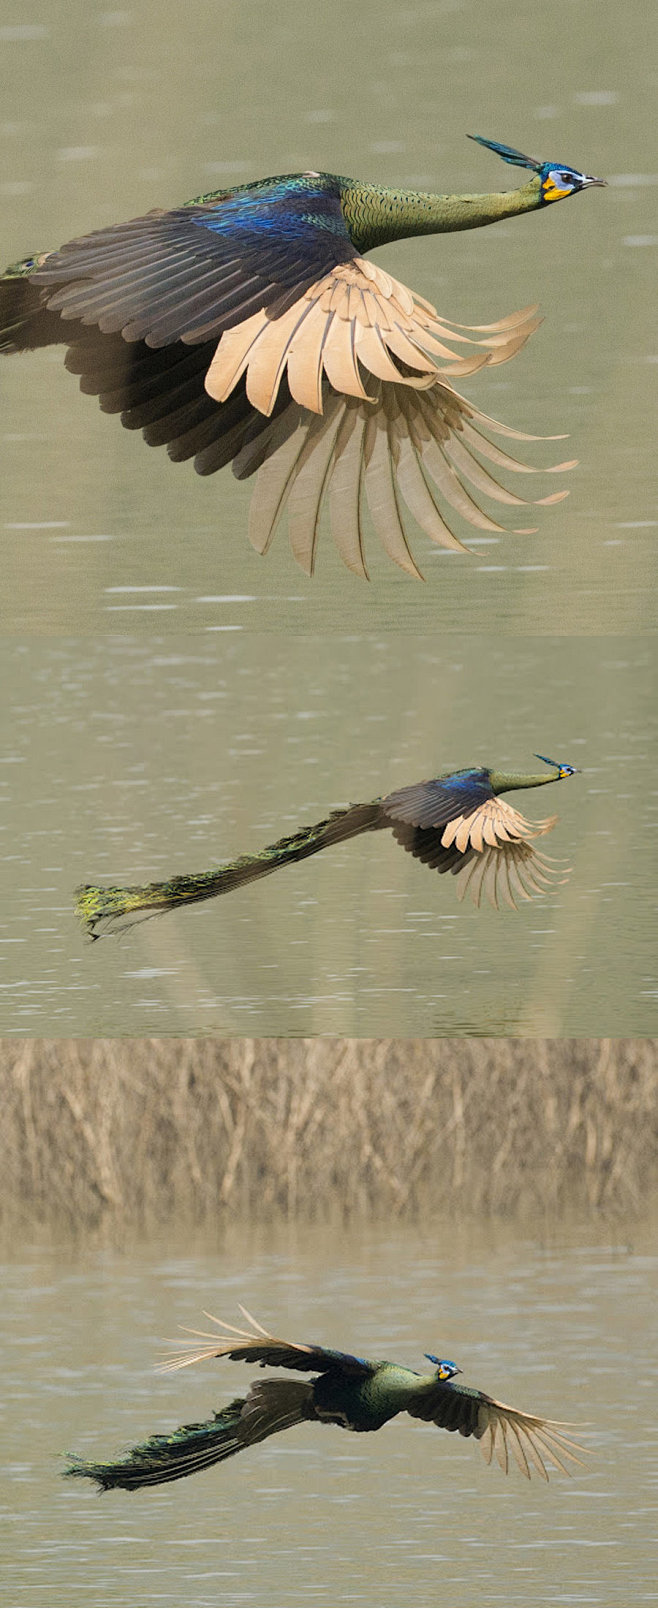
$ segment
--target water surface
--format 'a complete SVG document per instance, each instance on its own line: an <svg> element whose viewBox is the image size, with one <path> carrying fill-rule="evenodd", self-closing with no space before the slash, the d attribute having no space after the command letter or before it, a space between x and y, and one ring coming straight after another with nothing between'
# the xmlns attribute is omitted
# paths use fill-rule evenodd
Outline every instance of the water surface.
<svg viewBox="0 0 658 1608"><path fill-rule="evenodd" d="M215 1608L307 1602L424 1608L431 1604L585 1604L603 1608L655 1601L658 1452L653 1405L657 1380L652 1332L658 1281L654 1228L566 1223L559 1229L433 1222L416 1229L385 1226L351 1230L218 1228L214 1241L193 1236L123 1249L14 1249L3 1270L2 1316L5 1395L5 1552L16 1602L80 1603L106 1608L132 1603ZM241 1299L276 1333L394 1359L420 1369L425 1349L459 1360L467 1380L507 1402L583 1425L581 1436L593 1455L571 1481L556 1473L548 1485L486 1467L476 1446L401 1416L375 1436L349 1436L336 1428L300 1427L197 1477L151 1491L106 1494L60 1481L58 1454L66 1447L94 1457L111 1456L150 1433L205 1418L254 1378L253 1371L218 1361L169 1377L152 1372L163 1342L181 1324L204 1328L203 1307L233 1322Z"/></svg>
<svg viewBox="0 0 658 1608"><path fill-rule="evenodd" d="M621 639L404 639L398 636L296 638L236 636L3 641L0 645L0 675L12 716L2 752L5 887L0 930L0 1033L66 1036L180 1034L403 1036L446 1035L649 1035L656 1032L656 988L653 958L656 775L651 643ZM535 750L582 767L582 775L520 801L531 819L560 815L545 849L573 869L567 884L516 913L459 906L452 881L430 873L382 831L337 847L226 897L150 920L121 937L90 944L79 932L72 911L73 889L82 882L143 882L210 867L324 818L332 806L368 799L440 771L473 763L536 770Z"/></svg>

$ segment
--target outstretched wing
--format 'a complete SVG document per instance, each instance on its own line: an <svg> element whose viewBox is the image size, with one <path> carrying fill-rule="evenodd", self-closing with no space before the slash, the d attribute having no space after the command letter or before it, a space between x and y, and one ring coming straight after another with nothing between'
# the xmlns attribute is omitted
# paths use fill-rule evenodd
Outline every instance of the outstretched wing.
<svg viewBox="0 0 658 1608"><path fill-rule="evenodd" d="M247 394L247 374L242 372L226 401L216 402L203 385L216 349L212 342L190 347L182 343L154 350L144 342L126 343L120 335L104 336L79 324L71 327L71 343L65 366L78 375L84 393L98 395L103 412L120 413L124 427L142 431L148 445L165 446L176 463L192 459L197 473L207 477L231 463L237 479L256 477L249 516L249 539L259 553L267 552L280 522L286 517L294 558L308 575L315 569L322 512L327 509L332 536L346 566L363 578L367 577L364 510L367 506L375 533L390 558L414 577L420 574L410 549L410 516L437 545L460 552L465 548L453 529L462 521L473 528L503 530L479 507L478 494L513 507L528 506L525 500L505 488L481 459L517 473L527 467L488 440L497 425L478 414L449 384L437 381L427 392L399 383L368 380L371 401L339 393L322 379L323 413L317 414L291 398L289 368L282 374L270 416L255 409ZM542 502L559 501L566 493L560 492Z"/></svg>
<svg viewBox="0 0 658 1608"><path fill-rule="evenodd" d="M431 1422L451 1432L457 1432L465 1438L474 1437L479 1441L486 1462L490 1463L494 1453L503 1472L508 1473L510 1451L522 1473L530 1479L532 1466L543 1479L548 1480L547 1462L566 1474L572 1473L569 1464L583 1466L580 1456L585 1449L562 1433L563 1426L551 1420L522 1412L492 1398L480 1391L461 1385L436 1381L431 1387L425 1387L406 1409L411 1416Z"/></svg>
<svg viewBox="0 0 658 1608"><path fill-rule="evenodd" d="M241 1304L239 1309L250 1326L251 1330L241 1330L207 1313L203 1314L232 1338L218 1345L216 1336L196 1330L186 1330L193 1338L186 1342L184 1349L160 1365L162 1371L173 1371L200 1361L223 1357L255 1364L275 1366L309 1372L326 1372L337 1369L350 1378L364 1378L370 1376L376 1365L366 1359L315 1345L288 1342L271 1337ZM199 1339L206 1343L199 1347Z"/></svg>
<svg viewBox="0 0 658 1608"><path fill-rule="evenodd" d="M565 879L565 868L534 848L531 840L552 830L558 817L531 823L503 799L492 795L487 771L456 773L450 780L420 783L387 796L382 802L382 812L390 819L395 839L419 861L442 874L449 873L457 877L457 894L461 902L467 895L478 908L484 898L497 910L502 904L517 910L519 901L526 901Z"/></svg>
<svg viewBox="0 0 658 1608"><path fill-rule="evenodd" d="M242 192L228 193L207 203L162 210L75 239L47 257L29 277L45 304L65 320L79 320L106 333L121 332L127 341L145 340L149 346L208 340L266 308L275 319L335 265L348 262L357 255L342 217L339 186L315 176L294 175L259 183Z"/></svg>
<svg viewBox="0 0 658 1608"><path fill-rule="evenodd" d="M485 899L496 910L504 906L518 910L518 901L526 901L567 880L568 870L562 863L536 850L529 842L500 843L496 848L485 846L480 853L472 847L461 853L454 844L444 847L442 828L426 830L396 822L392 829L397 842L422 863L442 874L450 873L455 876L458 899L462 902L467 895L478 909Z"/></svg>
<svg viewBox="0 0 658 1608"><path fill-rule="evenodd" d="M440 844L447 849L454 845L461 855L471 848L481 853L487 847L498 848L502 845L531 840L551 830L557 821L556 816L532 823L501 797L493 794L489 772L484 769L457 772L448 777L418 783L387 795L381 802L381 810L392 821L418 828L422 832L440 828Z"/></svg>
<svg viewBox="0 0 658 1608"><path fill-rule="evenodd" d="M366 503L377 535L389 557L412 576L421 577L409 546L408 516L444 549L467 550L453 528L456 519L481 530L505 530L479 505L478 496L515 508L529 503L502 485L493 471L539 472L502 450L488 436L534 439L487 418L452 389L452 378L510 359L537 326L534 307L470 330L440 318L433 307L354 250L329 180L314 192L312 179L303 178L306 189L290 188L290 180L267 181L250 193L146 217L90 235L8 273L0 288L0 350L18 350L60 339L68 343L67 366L107 412L119 412L126 428L142 429L148 445L165 445L175 462L193 458L198 473L208 475L231 462L237 479L258 473L250 511L248 538L260 553L267 551L282 515L287 514L293 556L309 575L314 569L322 509L328 508L333 539L348 569L366 579L363 514ZM553 504L568 494L564 490L537 500L537 506ZM573 467L573 460L549 467L555 473Z"/></svg>

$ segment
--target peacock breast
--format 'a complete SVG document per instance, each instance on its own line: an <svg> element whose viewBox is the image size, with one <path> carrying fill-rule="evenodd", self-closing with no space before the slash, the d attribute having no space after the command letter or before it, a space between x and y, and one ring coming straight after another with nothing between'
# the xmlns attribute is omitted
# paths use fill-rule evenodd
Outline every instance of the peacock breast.
<svg viewBox="0 0 658 1608"><path fill-rule="evenodd" d="M389 1410L388 1404L381 1399L373 1378L362 1380L349 1379L338 1370L331 1370L321 1375L314 1383L313 1402L318 1417L327 1422L333 1422L356 1432L366 1432L378 1429L397 1409Z"/></svg>
<svg viewBox="0 0 658 1608"><path fill-rule="evenodd" d="M338 1370L326 1372L314 1383L314 1405L319 1417L338 1423L356 1432L365 1432L377 1430L406 1407L418 1376L410 1370L387 1363L380 1363L366 1379L348 1379Z"/></svg>

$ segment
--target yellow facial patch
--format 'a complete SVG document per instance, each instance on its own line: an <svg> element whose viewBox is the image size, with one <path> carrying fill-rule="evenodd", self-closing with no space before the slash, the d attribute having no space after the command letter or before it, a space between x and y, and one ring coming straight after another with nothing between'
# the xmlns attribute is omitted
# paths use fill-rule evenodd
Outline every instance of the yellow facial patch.
<svg viewBox="0 0 658 1608"><path fill-rule="evenodd" d="M542 197L544 202L551 202L566 197L572 193L571 188L558 188L555 184L553 180L549 178L545 182L542 187Z"/></svg>

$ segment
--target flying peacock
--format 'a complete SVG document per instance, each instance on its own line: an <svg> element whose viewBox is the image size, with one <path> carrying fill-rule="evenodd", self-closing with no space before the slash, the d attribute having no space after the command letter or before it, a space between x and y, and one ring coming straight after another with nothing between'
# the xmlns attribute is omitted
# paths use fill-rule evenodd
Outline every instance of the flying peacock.
<svg viewBox="0 0 658 1608"><path fill-rule="evenodd" d="M532 840L550 831L558 817L532 823L501 798L502 793L543 786L577 774L576 768L536 755L548 769L548 774L503 773L486 767L458 770L396 790L385 797L339 809L319 823L280 840L256 854L242 856L218 868L135 887L85 885L76 891L76 910L86 932L94 939L103 931L120 931L153 914L227 893L318 852L366 832L390 828L397 841L418 860L441 873L455 874L460 901L468 893L477 907L484 895L496 909L501 898L509 908L544 891L556 877L564 879L552 860L532 847Z"/></svg>
<svg viewBox="0 0 658 1608"><path fill-rule="evenodd" d="M52 344L67 345L66 366L102 407L178 461L193 458L197 473L207 475L231 463L238 480L259 472L250 512L249 538L259 553L267 549L285 509L294 557L310 575L314 567L321 508L327 502L333 538L347 567L366 578L362 516L364 501L384 549L407 573L420 576L408 544L406 508L431 539L445 548L465 550L450 526L454 513L481 530L502 529L480 508L473 491L514 507L525 501L501 485L488 465L514 472L529 469L490 440L488 432L517 440L539 440L489 419L454 391L451 379L512 358L537 326L534 307L477 327L453 324L362 254L401 238L474 228L544 207L604 181L560 163L538 161L496 141L471 136L532 175L521 188L505 192L447 195L391 189L315 171L266 179L203 195L184 205L100 230L12 265L0 279L0 352L18 352ZM539 500L545 504L561 500L565 491Z"/></svg>
<svg viewBox="0 0 658 1608"><path fill-rule="evenodd" d="M252 1385L247 1396L236 1398L206 1422L182 1426L169 1435L154 1435L116 1462L93 1462L70 1454L65 1476L90 1478L104 1490L115 1488L131 1490L178 1480L221 1461L274 1434L307 1421L332 1424L354 1432L374 1432L402 1411L467 1438L476 1437L488 1464L494 1453L501 1468L507 1474L511 1453L522 1474L530 1478L531 1468L548 1481L547 1462L567 1474L569 1464L583 1466L578 1454L584 1449L562 1432L566 1426L503 1404L480 1390L455 1381L460 1370L454 1362L425 1354L433 1369L423 1374L387 1361L366 1359L312 1344L297 1344L273 1338L243 1307L239 1308L251 1330L240 1330L204 1313L231 1337L219 1345L217 1335L196 1332L186 1351L163 1365L172 1370L198 1361L220 1357L316 1374L311 1383L272 1377Z"/></svg>

